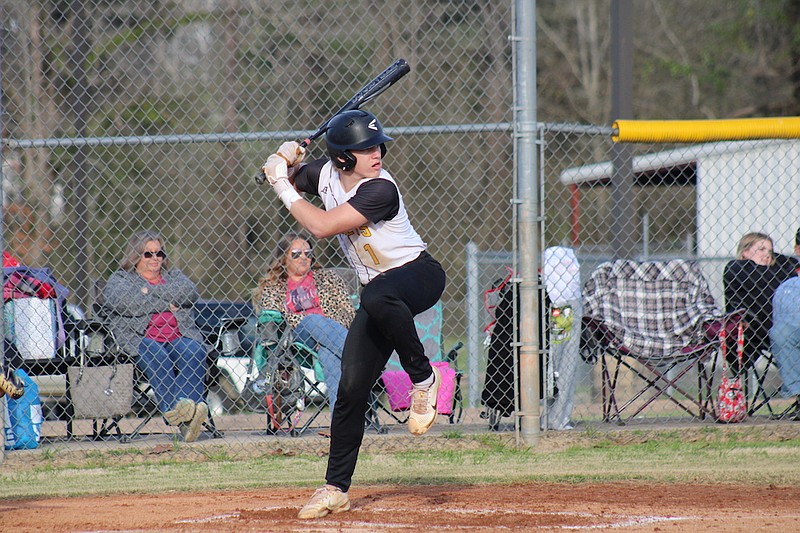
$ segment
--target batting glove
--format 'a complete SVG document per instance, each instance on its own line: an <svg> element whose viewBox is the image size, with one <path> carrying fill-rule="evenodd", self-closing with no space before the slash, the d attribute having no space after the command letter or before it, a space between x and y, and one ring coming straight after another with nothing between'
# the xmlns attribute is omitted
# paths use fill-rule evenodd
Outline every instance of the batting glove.
<svg viewBox="0 0 800 533"><path fill-rule="evenodd" d="M287 162L280 154L273 154L269 156L262 169L269 183L275 192L289 210L292 204L301 198L290 182L288 178Z"/></svg>
<svg viewBox="0 0 800 533"><path fill-rule="evenodd" d="M292 141L288 142L284 142L278 149L276 153L286 161L288 167L292 167L303 161L306 151L298 142Z"/></svg>

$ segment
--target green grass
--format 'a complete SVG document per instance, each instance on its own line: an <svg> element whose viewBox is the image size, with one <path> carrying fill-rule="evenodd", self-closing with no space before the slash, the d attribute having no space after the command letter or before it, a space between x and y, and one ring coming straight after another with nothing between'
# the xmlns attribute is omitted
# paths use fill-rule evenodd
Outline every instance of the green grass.
<svg viewBox="0 0 800 533"><path fill-rule="evenodd" d="M630 432L624 436L581 433L578 441L556 450L519 449L491 435L442 437L442 450L432 451L403 450L390 453L362 453L354 481L357 485L386 484L501 484L524 482L549 482L566 483L628 481L670 483L714 483L800 485L800 437L775 441L754 439L752 434L745 435L711 429L694 432L687 436L686 431L673 431L640 433ZM22 467L9 465L0 474L0 498L38 497L120 493L150 493L164 491L202 491L232 489L250 489L274 486L315 486L323 480L327 458L314 455L270 454L244 460L233 459L224 452L205 451L190 461L166 457L154 463L119 465L119 455L89 454L80 461L67 462L53 454L43 455L38 463ZM130 450L131 459L140 452ZM466 446L447 446L457 443L470 445Z"/></svg>

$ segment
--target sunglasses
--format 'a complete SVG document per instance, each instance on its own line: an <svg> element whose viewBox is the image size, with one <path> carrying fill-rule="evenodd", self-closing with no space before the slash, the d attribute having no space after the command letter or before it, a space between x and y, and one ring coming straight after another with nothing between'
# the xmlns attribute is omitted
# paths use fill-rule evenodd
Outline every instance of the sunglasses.
<svg viewBox="0 0 800 533"><path fill-rule="evenodd" d="M150 259L154 257L160 258L161 259L165 259L166 257L166 253L162 250L156 251L158 252L144 251L143 254L142 254L144 258Z"/></svg>
<svg viewBox="0 0 800 533"><path fill-rule="evenodd" d="M290 253L291 253L291 258L294 260L298 259L301 255L303 255L309 259L313 259L313 252L311 249L305 250L292 249Z"/></svg>

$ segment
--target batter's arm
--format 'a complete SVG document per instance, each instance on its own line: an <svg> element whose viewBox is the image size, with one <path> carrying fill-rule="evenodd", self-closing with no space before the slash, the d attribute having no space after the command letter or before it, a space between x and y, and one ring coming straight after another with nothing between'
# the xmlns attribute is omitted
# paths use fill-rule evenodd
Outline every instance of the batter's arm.
<svg viewBox="0 0 800 533"><path fill-rule="evenodd" d="M293 217L309 232L317 239L327 238L368 224L368 219L348 203L342 204L328 211L322 209L304 200L297 200L291 206L290 211Z"/></svg>

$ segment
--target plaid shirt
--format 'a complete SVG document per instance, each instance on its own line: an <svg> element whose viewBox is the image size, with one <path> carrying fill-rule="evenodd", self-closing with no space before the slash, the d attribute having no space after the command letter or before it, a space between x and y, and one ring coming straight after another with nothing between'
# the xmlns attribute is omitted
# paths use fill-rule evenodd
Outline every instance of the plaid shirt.
<svg viewBox="0 0 800 533"><path fill-rule="evenodd" d="M584 287L584 315L603 322L610 332L637 358L656 360L676 355L682 348L704 342L703 322L716 320L724 314L715 304L706 280L696 264L681 260L640 262L625 260L617 260L599 265Z"/></svg>

